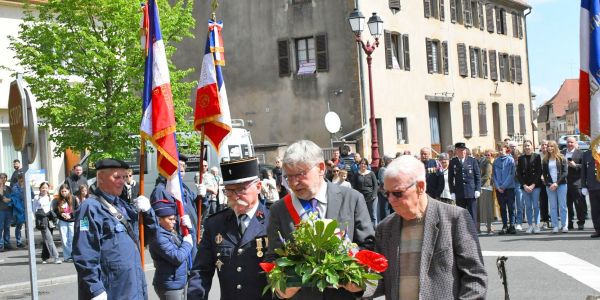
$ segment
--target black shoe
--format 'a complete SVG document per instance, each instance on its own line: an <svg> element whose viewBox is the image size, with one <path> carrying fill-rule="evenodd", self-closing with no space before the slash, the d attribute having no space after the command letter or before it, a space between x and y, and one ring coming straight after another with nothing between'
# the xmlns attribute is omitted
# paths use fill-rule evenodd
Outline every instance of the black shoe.
<svg viewBox="0 0 600 300"><path fill-rule="evenodd" d="M507 233L510 234L516 234L517 232L514 226L510 225L512 226L509 226Z"/></svg>
<svg viewBox="0 0 600 300"><path fill-rule="evenodd" d="M17 248L25 248L24 244L17 244Z"/></svg>
<svg viewBox="0 0 600 300"><path fill-rule="evenodd" d="M0 247L0 253L3 252L5 252L5 250L3 246L1 249Z"/></svg>
<svg viewBox="0 0 600 300"><path fill-rule="evenodd" d="M578 225L578 230L580 231L584 230L584 225Z"/></svg>
<svg viewBox="0 0 600 300"><path fill-rule="evenodd" d="M596 232L592 234L589 236L592 238L599 238L600 236L600 232Z"/></svg>
<svg viewBox="0 0 600 300"><path fill-rule="evenodd" d="M507 228L505 225L498 233L498 235L503 235L507 234Z"/></svg>

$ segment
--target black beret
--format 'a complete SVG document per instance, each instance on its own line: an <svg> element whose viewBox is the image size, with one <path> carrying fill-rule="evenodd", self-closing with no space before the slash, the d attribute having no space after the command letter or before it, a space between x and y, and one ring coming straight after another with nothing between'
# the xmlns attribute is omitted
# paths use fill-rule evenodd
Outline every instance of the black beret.
<svg viewBox="0 0 600 300"><path fill-rule="evenodd" d="M459 149L460 148L465 149L467 148L465 143L463 142L459 142L454 145L455 149Z"/></svg>
<svg viewBox="0 0 600 300"><path fill-rule="evenodd" d="M179 157L179 161L183 161L183 162L187 163L189 158L184 154L181 154L180 152Z"/></svg>
<svg viewBox="0 0 600 300"><path fill-rule="evenodd" d="M250 157L252 158L247 158L220 163L223 180L223 184L233 184L250 181L258 178L259 170L258 165L258 161L256 157Z"/></svg>
<svg viewBox="0 0 600 300"><path fill-rule="evenodd" d="M105 159L102 159L96 162L95 167L96 165L96 170L107 169L113 168L124 169L130 169L129 165L125 162L120 160L109 158Z"/></svg>

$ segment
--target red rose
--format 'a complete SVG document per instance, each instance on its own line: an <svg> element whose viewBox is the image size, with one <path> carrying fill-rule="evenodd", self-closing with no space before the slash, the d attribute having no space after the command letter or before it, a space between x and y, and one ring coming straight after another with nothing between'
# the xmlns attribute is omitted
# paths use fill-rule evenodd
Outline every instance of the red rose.
<svg viewBox="0 0 600 300"><path fill-rule="evenodd" d="M267 273L271 272L272 270L275 266L275 264L273 263L265 262L261 262L263 263L259 263L260 267ZM387 265L387 260L386 262L386 267Z"/></svg>
<svg viewBox="0 0 600 300"><path fill-rule="evenodd" d="M379 273L383 272L387 269L388 265L388 261L383 255L376 252L371 251L367 250L360 250L355 256L359 263Z"/></svg>

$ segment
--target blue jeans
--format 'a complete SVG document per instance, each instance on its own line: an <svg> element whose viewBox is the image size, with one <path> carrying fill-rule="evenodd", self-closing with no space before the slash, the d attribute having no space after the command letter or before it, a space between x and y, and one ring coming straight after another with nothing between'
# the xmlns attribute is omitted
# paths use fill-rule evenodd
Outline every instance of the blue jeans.
<svg viewBox="0 0 600 300"><path fill-rule="evenodd" d="M498 202L499 202L503 227L505 227L508 225L513 225L515 221L514 210L514 203L515 195L514 190L513 188L507 189L502 193L496 190L497 198ZM506 215L508 210L508 216Z"/></svg>
<svg viewBox="0 0 600 300"><path fill-rule="evenodd" d="M539 201L541 189L542 188L536 187L533 191L529 193L524 190L522 192L522 198L525 205L525 210L527 217L527 221L530 226L533 224L538 224L540 220L539 221L540 216Z"/></svg>
<svg viewBox="0 0 600 300"><path fill-rule="evenodd" d="M61 220L59 220L59 227L61 235L61 239L63 248L63 254L64 260L71 259L72 245L73 238L74 232L74 222L68 222Z"/></svg>
<svg viewBox="0 0 600 300"><path fill-rule="evenodd" d="M522 223L524 215L524 202L522 197L523 193L523 192L520 187L520 185L516 180L515 182L515 187L514 191L515 197L515 208L516 212L515 219L515 224L519 225Z"/></svg>
<svg viewBox="0 0 600 300"><path fill-rule="evenodd" d="M25 223L15 223L15 237L17 246L23 245L22 244L22 236L21 231L24 224Z"/></svg>
<svg viewBox="0 0 600 300"><path fill-rule="evenodd" d="M12 218L12 212L9 208L9 210L4 210L0 211L0 248L4 248L4 245L9 246L10 246L10 226Z"/></svg>
<svg viewBox="0 0 600 300"><path fill-rule="evenodd" d="M551 191L549 187L545 187L548 195L548 202L550 213L550 215L553 227L558 228L559 224L559 213L562 227L568 227L567 206L567 184L560 184L555 191ZM557 213L557 206L559 211Z"/></svg>

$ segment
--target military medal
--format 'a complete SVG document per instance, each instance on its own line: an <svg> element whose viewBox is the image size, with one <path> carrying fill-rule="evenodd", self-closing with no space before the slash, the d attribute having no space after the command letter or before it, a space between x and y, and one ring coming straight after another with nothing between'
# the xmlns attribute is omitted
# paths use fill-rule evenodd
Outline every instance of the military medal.
<svg viewBox="0 0 600 300"><path fill-rule="evenodd" d="M223 242L223 238L221 234L219 232L215 238L215 243L218 245L222 243Z"/></svg>
<svg viewBox="0 0 600 300"><path fill-rule="evenodd" d="M263 258L263 254L262 247L263 249L262 242L262 238L257 238L256 241L257 247L256 245L257 253L257 257L261 258L262 256Z"/></svg>
<svg viewBox="0 0 600 300"><path fill-rule="evenodd" d="M215 265L220 273L221 270L221 267L225 264L219 259L218 259L215 264Z"/></svg>
<svg viewBox="0 0 600 300"><path fill-rule="evenodd" d="M264 237L265 243L265 247L268 248L268 243L269 245L268 238L269 237Z"/></svg>

